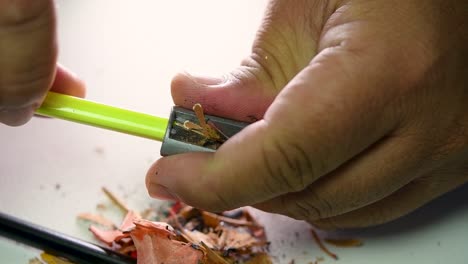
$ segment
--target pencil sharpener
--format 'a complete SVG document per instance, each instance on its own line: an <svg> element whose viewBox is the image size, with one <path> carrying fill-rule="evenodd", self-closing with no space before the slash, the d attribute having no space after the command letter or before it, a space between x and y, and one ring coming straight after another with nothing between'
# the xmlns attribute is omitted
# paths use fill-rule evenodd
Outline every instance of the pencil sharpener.
<svg viewBox="0 0 468 264"><path fill-rule="evenodd" d="M170 116L168 124L162 144L160 152L161 156L166 156L190 152L215 152L223 143L225 141L246 127L250 123L246 123L220 117L209 115L205 115L205 122L216 131L220 136L218 140L214 140L206 137L203 133L195 130L189 129L184 125L187 121L197 124L199 121L194 111L176 106L173 106Z"/></svg>

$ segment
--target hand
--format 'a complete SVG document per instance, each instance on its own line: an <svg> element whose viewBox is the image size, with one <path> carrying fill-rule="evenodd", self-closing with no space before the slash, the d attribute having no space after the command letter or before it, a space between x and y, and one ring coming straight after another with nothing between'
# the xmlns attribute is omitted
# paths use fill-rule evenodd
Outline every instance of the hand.
<svg viewBox="0 0 468 264"><path fill-rule="evenodd" d="M252 205L263 210L305 220L322 228L356 228L384 223L406 214L468 181L468 15L468 2L453 0L366 1L274 0L270 4L250 55L239 68L223 78L192 77L184 73L176 76L172 84L172 93L175 104L188 108L197 102L203 105L207 113L247 121L257 121L226 142L215 154L191 153L162 158L148 171L146 183L150 195L157 198L179 200L200 208L217 211Z"/></svg>
<svg viewBox="0 0 468 264"><path fill-rule="evenodd" d="M47 91L51 89L57 92L83 97L85 92L84 84L64 68L56 65L57 53L54 5L52 0L0 0L0 122L9 125L20 125L26 123L32 116L43 100Z"/></svg>

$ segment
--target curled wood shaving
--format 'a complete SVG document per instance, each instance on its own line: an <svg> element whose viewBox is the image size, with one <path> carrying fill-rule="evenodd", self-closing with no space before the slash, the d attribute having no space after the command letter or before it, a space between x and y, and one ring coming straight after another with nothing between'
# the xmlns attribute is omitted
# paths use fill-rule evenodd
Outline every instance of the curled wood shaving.
<svg viewBox="0 0 468 264"><path fill-rule="evenodd" d="M217 239L212 237L208 234L203 233L197 230L192 231L184 229L184 234L188 236L190 239L192 243L197 244L203 243L210 248L214 248L217 247L218 243Z"/></svg>
<svg viewBox="0 0 468 264"><path fill-rule="evenodd" d="M319 247L324 253L328 255L335 260L338 260L338 256L330 251L323 243L321 239L319 237L315 231L316 230L311 229L311 233L314 240Z"/></svg>
<svg viewBox="0 0 468 264"><path fill-rule="evenodd" d="M259 240L248 233L236 229L224 228L222 234L220 238L220 248L247 248L257 246L263 246L268 242L261 240Z"/></svg>
<svg viewBox="0 0 468 264"><path fill-rule="evenodd" d="M121 240L121 239L130 236L126 232L135 227L134 221L141 219L136 212L130 210L125 217L118 229L110 230L102 230L94 226L90 226L89 230L94 234L96 238L110 246L113 242Z"/></svg>
<svg viewBox="0 0 468 264"><path fill-rule="evenodd" d="M184 218L185 219L193 218L194 217L200 215L200 214L199 210L198 210L193 207L189 206L184 206L186 207L182 207L178 214L180 216ZM174 214L171 216L176 217L178 217Z"/></svg>
<svg viewBox="0 0 468 264"><path fill-rule="evenodd" d="M119 253L123 254L127 254L133 251L136 251L136 247L133 245L127 245L129 246L125 246L118 250Z"/></svg>
<svg viewBox="0 0 468 264"><path fill-rule="evenodd" d="M268 254L264 253L256 255L254 258L253 258L245 263L246 264L272 264L272 261L269 255L268 257Z"/></svg>
<svg viewBox="0 0 468 264"><path fill-rule="evenodd" d="M164 223L152 222L144 219L140 219L134 222L136 226L130 233L131 236L138 253L138 264L161 264L165 263L184 264L195 264L200 263L204 255L202 251L194 247L190 244L175 240L176 235L168 225Z"/></svg>
<svg viewBox="0 0 468 264"><path fill-rule="evenodd" d="M204 129L201 126L188 120L186 120L183 124L184 128L186 128L188 130L197 130L201 131Z"/></svg>
<svg viewBox="0 0 468 264"><path fill-rule="evenodd" d="M216 130L209 125L207 124L202 105L198 103L193 106L193 110L200 124L201 129L202 127L202 132L206 138L217 141L221 139L221 137Z"/></svg>
<svg viewBox="0 0 468 264"><path fill-rule="evenodd" d="M78 215L77 218L80 219L92 222L99 225L110 228L114 228L116 227L114 223L110 220L104 217L104 216L92 214L90 213L82 213Z"/></svg>
<svg viewBox="0 0 468 264"><path fill-rule="evenodd" d="M235 219L223 216L208 212L204 211L202 213L203 219L205 222L205 224L209 226L214 228L220 225L221 222L227 223L234 226L253 226L258 227L258 224L255 223L250 221Z"/></svg>
<svg viewBox="0 0 468 264"><path fill-rule="evenodd" d="M173 218L176 229L180 231L183 238L189 242L192 243L196 244L197 243L195 238L192 237L190 233L187 232L187 231L182 225L179 220L177 215L176 214L173 210L170 210L169 213L172 218Z"/></svg>
<svg viewBox="0 0 468 264"><path fill-rule="evenodd" d="M208 246L203 242L200 243L201 247L202 248L206 255L206 257L207 263L212 264L230 264L229 262L215 252Z"/></svg>
<svg viewBox="0 0 468 264"><path fill-rule="evenodd" d="M139 214L132 210L129 210L121 224L119 228L120 231L124 232L134 227L134 221L141 219L141 218L139 215Z"/></svg>
<svg viewBox="0 0 468 264"><path fill-rule="evenodd" d="M126 212L130 211L129 207L118 197L108 189L106 187L102 187L102 190L114 204L118 206L124 213L128 213Z"/></svg>
<svg viewBox="0 0 468 264"><path fill-rule="evenodd" d="M121 232L123 231L117 230L102 230L94 226L90 226L89 229L97 239L110 246L112 245L114 241L118 240L121 238L125 237L126 235Z"/></svg>

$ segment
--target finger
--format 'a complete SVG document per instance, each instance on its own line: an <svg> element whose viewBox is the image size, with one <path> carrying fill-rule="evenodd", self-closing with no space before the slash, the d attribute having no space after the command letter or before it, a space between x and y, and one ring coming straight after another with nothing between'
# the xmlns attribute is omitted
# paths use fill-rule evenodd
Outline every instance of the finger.
<svg viewBox="0 0 468 264"><path fill-rule="evenodd" d="M0 50L0 111L2 112L0 122L12 125L19 125L29 120L33 113L33 108L38 106L53 80L57 50L56 45L55 18L53 1L49 0L28 1L24 0L12 1L0 0L0 37L1 41Z"/></svg>
<svg viewBox="0 0 468 264"><path fill-rule="evenodd" d="M382 65L377 65L369 71L368 66L377 57L377 61L383 59L377 54L363 54L358 58L346 51L336 49L324 54L319 63L313 63L296 76L280 93L266 113L264 119L252 124L228 141L214 154L188 154L160 159L147 174L149 185L161 185L182 200L195 206L211 210L223 210L261 202L286 193L300 191L317 179L333 170L368 147L394 128L396 124L393 111L381 106L390 104L392 89L383 88L378 95L374 87L378 82L380 87L393 84L391 75L382 74ZM149 190L150 194L155 197L159 197L158 192Z"/></svg>
<svg viewBox="0 0 468 264"><path fill-rule="evenodd" d="M54 81L51 88L51 91L70 95L78 97L85 97L86 91L85 83L81 80L72 72L70 70L59 64L57 67Z"/></svg>
<svg viewBox="0 0 468 264"><path fill-rule="evenodd" d="M175 76L172 82L172 96L175 104L190 109L192 108L194 104L199 103L204 107L204 111L209 114L230 118L241 121L252 122L256 121L262 118L264 113L273 100L277 93L266 84L262 83L256 76L252 74L246 68L242 68L233 73L220 78L214 78L198 76L193 76L186 73L182 73Z"/></svg>
<svg viewBox="0 0 468 264"><path fill-rule="evenodd" d="M72 72L66 68L62 65L58 64L56 70L54 81L50 90L58 93L67 94L73 96L84 98L86 94L86 87L84 82L80 79ZM39 115L35 115L35 117L42 118L47 118L49 117ZM38 107L33 107L34 111Z"/></svg>
<svg viewBox="0 0 468 264"><path fill-rule="evenodd" d="M29 105L31 106L20 107L22 108L8 109L0 110L0 122L6 124L10 126L18 126L24 124L32 117L37 106L33 105Z"/></svg>
<svg viewBox="0 0 468 264"><path fill-rule="evenodd" d="M439 166L441 161L426 158L433 154L433 144L429 141L422 144L418 134L411 133L411 135L389 135L339 168L313 183L301 192L286 194L254 206L265 211L287 215L296 219L312 221L344 214L351 211L367 206L388 196L415 179Z"/></svg>
<svg viewBox="0 0 468 264"><path fill-rule="evenodd" d="M468 181L468 169L467 156L465 155L462 159L437 169L420 178L416 179L399 190L386 198L362 208L342 215L310 222L320 228L325 229L358 228L372 226L386 223L401 217L411 212L438 197L464 184Z"/></svg>

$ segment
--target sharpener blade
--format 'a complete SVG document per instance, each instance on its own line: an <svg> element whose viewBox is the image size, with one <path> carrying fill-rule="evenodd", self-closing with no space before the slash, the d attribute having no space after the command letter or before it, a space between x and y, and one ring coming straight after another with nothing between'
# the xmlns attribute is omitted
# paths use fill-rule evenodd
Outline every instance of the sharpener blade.
<svg viewBox="0 0 468 264"><path fill-rule="evenodd" d="M187 120L198 124L198 120L194 112L180 107L174 106L172 109L168 124L162 144L160 152L161 156L166 156L190 152L214 152L223 144L219 142L207 141L203 135L192 130L186 129L183 124ZM215 116L205 115L206 122L213 125L219 131L221 135L227 139L233 136L244 128L250 124L233 120Z"/></svg>

